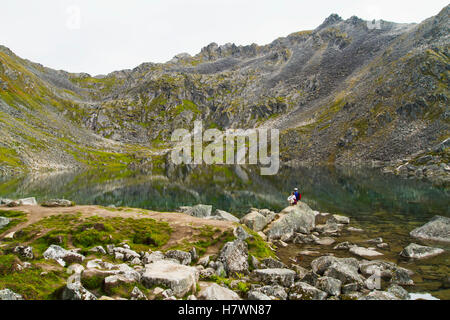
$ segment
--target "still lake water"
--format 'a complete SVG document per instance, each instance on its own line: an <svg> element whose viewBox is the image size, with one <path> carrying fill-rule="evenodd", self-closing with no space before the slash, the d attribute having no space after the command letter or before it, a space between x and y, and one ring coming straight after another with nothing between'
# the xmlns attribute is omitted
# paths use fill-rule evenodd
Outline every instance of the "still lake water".
<svg viewBox="0 0 450 320"><path fill-rule="evenodd" d="M450 273L450 258L448 252L435 258L415 262L402 260L397 254L410 243L428 244L409 237L409 231L424 224L436 215L450 217L449 190L434 187L427 182L403 179L392 175L386 175L375 169L335 168L318 167L312 168L282 168L277 176L260 176L258 167L222 167L173 168L163 175L154 176L137 172L109 172L103 171L70 173L20 177L7 180L0 180L0 197L11 198L35 197L40 201L47 199L62 198L74 201L78 204L114 205L149 209L160 211L173 211L180 206L207 204L242 217L251 207L271 209L278 212L287 206L287 198L294 187L298 187L303 195L303 200L315 210L350 216L352 226L364 229L364 234L350 234L344 232L340 241L350 240L363 245L365 240L381 237L391 246L388 250L380 251L385 254L384 258L416 272L414 279L417 285L409 290L413 292L428 292L441 299L450 299L449 277ZM279 251L280 256L286 263L299 252L307 249L322 252L331 252L339 256L350 253L334 252L331 248L293 245ZM313 258L297 256L299 264L307 266ZM450 244L434 243L432 245L449 250Z"/></svg>

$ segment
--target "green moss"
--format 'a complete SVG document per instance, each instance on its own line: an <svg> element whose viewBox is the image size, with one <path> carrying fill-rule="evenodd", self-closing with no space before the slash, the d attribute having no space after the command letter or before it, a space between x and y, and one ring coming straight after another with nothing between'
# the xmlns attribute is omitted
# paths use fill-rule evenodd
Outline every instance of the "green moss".
<svg viewBox="0 0 450 320"><path fill-rule="evenodd" d="M243 225L242 226L246 232L253 236L253 237L246 240L249 250L249 254L259 259L272 258L276 258L275 254L271 249L268 244L268 243L263 240L260 235L259 235L255 232L247 227Z"/></svg>
<svg viewBox="0 0 450 320"><path fill-rule="evenodd" d="M18 259L13 255L0 255L0 290L7 288L23 296L27 300L56 300L59 289L66 283L66 276L63 272L55 271L50 271L44 275L40 274L44 271L40 268L27 269L20 271L14 271L12 266L14 266Z"/></svg>

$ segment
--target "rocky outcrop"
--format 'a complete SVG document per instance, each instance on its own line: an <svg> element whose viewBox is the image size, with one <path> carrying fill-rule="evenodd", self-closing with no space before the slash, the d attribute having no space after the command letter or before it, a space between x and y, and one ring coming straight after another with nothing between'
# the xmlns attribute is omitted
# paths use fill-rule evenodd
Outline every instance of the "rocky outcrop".
<svg viewBox="0 0 450 320"><path fill-rule="evenodd" d="M193 207L180 207L179 211L186 214L199 218L207 218L211 217L212 209L213 207L210 205L206 205L200 204Z"/></svg>
<svg viewBox="0 0 450 320"><path fill-rule="evenodd" d="M314 229L315 225L315 215L312 209L304 203L300 203L296 206L289 207L284 210L279 214L279 218L270 224L265 232L269 239L273 240L278 239L285 237L293 236L296 232L308 234Z"/></svg>
<svg viewBox="0 0 450 320"><path fill-rule="evenodd" d="M75 203L71 201L63 199L51 199L53 200L48 200L40 204L42 205L40 206L52 208L61 207L71 207L75 205Z"/></svg>
<svg viewBox="0 0 450 320"><path fill-rule="evenodd" d="M48 260L51 259L56 261L61 265L64 267L67 264L76 263L80 263L86 258L82 255L68 250L66 250L59 246L55 245L51 245L43 254L43 257Z"/></svg>
<svg viewBox="0 0 450 320"><path fill-rule="evenodd" d="M400 255L406 258L417 259L424 259L436 256L442 254L445 250L438 248L423 246L416 244L413 243L404 248Z"/></svg>
<svg viewBox="0 0 450 320"><path fill-rule="evenodd" d="M255 281L260 282L267 285L280 285L286 287L290 287L294 282L296 274L293 270L287 269L258 269L253 271L252 277Z"/></svg>
<svg viewBox="0 0 450 320"><path fill-rule="evenodd" d="M248 261L248 247L247 243L243 241L238 239L233 242L227 242L219 254L218 261L223 263L225 270L229 276L239 273L246 274L248 273L249 266Z"/></svg>
<svg viewBox="0 0 450 320"><path fill-rule="evenodd" d="M423 226L411 231L410 235L415 238L427 240L437 241L444 242L450 242L450 218L441 216L435 216L432 220Z"/></svg>
<svg viewBox="0 0 450 320"><path fill-rule="evenodd" d="M142 284L149 288L160 285L170 288L175 296L182 297L190 292L195 292L197 283L198 283L199 273L197 269L192 267L186 266L169 261L162 260L146 265L142 275Z"/></svg>
<svg viewBox="0 0 450 320"><path fill-rule="evenodd" d="M198 295L198 299L201 300L218 300L222 301L235 300L241 300L241 299L238 294L231 290L223 287L215 283L211 283L213 284L201 284L200 287L203 287L200 291Z"/></svg>

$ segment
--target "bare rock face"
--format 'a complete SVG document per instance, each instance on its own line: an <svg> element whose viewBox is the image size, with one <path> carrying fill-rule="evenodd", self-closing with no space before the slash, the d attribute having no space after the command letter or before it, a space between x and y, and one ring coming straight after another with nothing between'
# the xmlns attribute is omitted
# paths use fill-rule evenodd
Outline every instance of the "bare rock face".
<svg viewBox="0 0 450 320"><path fill-rule="evenodd" d="M436 256L441 254L446 251L445 250L438 248L423 246L416 244L409 244L400 254L400 255L406 258L417 259L424 259Z"/></svg>
<svg viewBox="0 0 450 320"><path fill-rule="evenodd" d="M225 270L229 276L238 273L247 274L249 269L248 258L248 247L247 243L243 241L238 239L233 242L227 242L219 254L218 261L223 263Z"/></svg>
<svg viewBox="0 0 450 320"><path fill-rule="evenodd" d="M298 282L291 288L289 298L291 300L325 300L327 296L327 293L312 286L306 283L302 282Z"/></svg>
<svg viewBox="0 0 450 320"><path fill-rule="evenodd" d="M218 300L222 301L235 300L242 300L237 293L227 288L225 288L215 283L210 284L208 283L209 284L203 286L198 295L198 299L201 300Z"/></svg>
<svg viewBox="0 0 450 320"><path fill-rule="evenodd" d="M287 208L280 213L280 218L276 220L268 226L268 230L265 232L269 239L275 240L280 239L289 235L293 236L297 232L301 233L308 234L314 229L315 225L315 215L313 210L306 204L301 202L296 206L292 206Z"/></svg>
<svg viewBox="0 0 450 320"><path fill-rule="evenodd" d="M170 288L175 296L182 297L191 291L195 293L199 275L199 271L195 268L175 263L171 261L160 260L151 264L146 265L142 277L141 281L147 288L151 288L156 285L162 285Z"/></svg>
<svg viewBox="0 0 450 320"><path fill-rule="evenodd" d="M413 230L410 234L412 237L421 239L428 240L443 242L450 242L450 218L441 216L436 216L429 222L423 226Z"/></svg>
<svg viewBox="0 0 450 320"><path fill-rule="evenodd" d="M55 245L51 245L44 253L43 255L45 259L49 260L50 259L55 260L64 267L68 262L68 264L75 263L80 263L86 258L82 255L65 249L59 246Z"/></svg>
<svg viewBox="0 0 450 320"><path fill-rule="evenodd" d="M288 269L259 269L252 272L252 277L255 281L260 282L267 285L280 285L286 287L290 287L294 282L296 274L295 271Z"/></svg>

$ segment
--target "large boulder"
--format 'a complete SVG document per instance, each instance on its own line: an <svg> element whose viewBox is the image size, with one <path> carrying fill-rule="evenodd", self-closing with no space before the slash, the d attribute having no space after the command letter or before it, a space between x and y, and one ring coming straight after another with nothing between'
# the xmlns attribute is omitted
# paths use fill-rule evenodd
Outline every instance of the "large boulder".
<svg viewBox="0 0 450 320"><path fill-rule="evenodd" d="M444 242L450 242L450 218L441 216L435 216L432 220L423 226L413 230L410 234L412 237L427 240L437 241Z"/></svg>
<svg viewBox="0 0 450 320"><path fill-rule="evenodd" d="M373 291L368 294L359 298L358 300L384 300L382 301L391 300L402 300L390 292L380 291Z"/></svg>
<svg viewBox="0 0 450 320"><path fill-rule="evenodd" d="M313 210L308 206L304 203L300 203L296 206L292 206L285 209L279 214L280 217L269 225L267 229L266 233L269 239L274 240L284 237L288 238L289 236L293 236L295 232L301 233L308 234L314 229L315 225L315 215Z"/></svg>
<svg viewBox="0 0 450 320"><path fill-rule="evenodd" d="M445 250L438 248L423 246L416 244L412 243L405 248L404 249L400 254L402 256L406 258L419 259L423 259L433 257L437 255L442 254Z"/></svg>
<svg viewBox="0 0 450 320"><path fill-rule="evenodd" d="M201 287L203 287L200 291L198 295L198 299L201 300L218 300L222 301L235 300L241 300L241 299L238 294L231 290L223 287L215 283L210 283L212 284L207 283L209 284L201 285Z"/></svg>
<svg viewBox="0 0 450 320"><path fill-rule="evenodd" d="M191 207L181 207L180 210L183 213L190 215L194 217L203 218L207 218L211 216L212 210L213 207L210 205L206 205L201 204Z"/></svg>
<svg viewBox="0 0 450 320"><path fill-rule="evenodd" d="M316 259L311 262L312 271L317 274L320 275L324 275L324 274L332 265L336 263L341 264L348 265L353 269L358 270L359 268L359 263L357 259L353 258L337 258L333 256L323 256L321 257Z"/></svg>
<svg viewBox="0 0 450 320"><path fill-rule="evenodd" d="M247 243L238 239L234 241L226 243L219 255L218 261L222 263L228 276L239 273L246 274L248 273L249 266L248 259L248 247Z"/></svg>
<svg viewBox="0 0 450 320"><path fill-rule="evenodd" d="M86 258L82 255L65 249L59 246L55 245L51 245L43 254L43 257L47 260L54 260L58 262L61 266L65 267L67 262L67 264L76 263L80 263Z"/></svg>
<svg viewBox="0 0 450 320"><path fill-rule="evenodd" d="M13 250L13 252L18 254L24 258L29 259L34 259L33 248L29 246L16 246Z"/></svg>
<svg viewBox="0 0 450 320"><path fill-rule="evenodd" d="M259 292L271 298L272 299L283 300L287 300L288 296L287 291L288 290L283 287L279 285L269 285L261 287L255 289L254 292Z"/></svg>
<svg viewBox="0 0 450 320"><path fill-rule="evenodd" d="M165 257L170 259L174 259L178 261L179 261L180 264L186 265L190 265L192 260L192 257L190 253L184 251L178 250L172 250L167 252L166 251Z"/></svg>
<svg viewBox="0 0 450 320"><path fill-rule="evenodd" d="M32 206L37 205L37 202L35 198L33 197L29 197L31 198L26 198L18 200L18 202L19 202L21 206Z"/></svg>
<svg viewBox="0 0 450 320"><path fill-rule="evenodd" d="M317 280L316 285L317 288L327 293L328 295L333 296L339 296L341 293L341 289L342 283L340 280L329 277L322 277Z"/></svg>
<svg viewBox="0 0 450 320"><path fill-rule="evenodd" d="M261 231L267 226L269 222L265 216L260 213L256 211L252 211L241 219L240 222L245 225L252 230L256 232L260 232Z"/></svg>
<svg viewBox="0 0 450 320"><path fill-rule="evenodd" d="M21 295L14 292L9 289L3 289L5 290L0 290L0 301L8 301L23 300L23 298Z"/></svg>
<svg viewBox="0 0 450 320"><path fill-rule="evenodd" d="M175 296L182 297L191 291L195 293L199 275L197 268L182 265L169 261L161 260L150 264L146 265L141 278L142 284L148 288L151 288L158 285L162 285L170 288Z"/></svg>
<svg viewBox="0 0 450 320"><path fill-rule="evenodd" d="M312 286L306 283L302 282L296 282L290 291L289 299L292 300L325 300L327 296L327 293Z"/></svg>
<svg viewBox="0 0 450 320"><path fill-rule="evenodd" d="M324 274L325 276L337 279L341 281L342 285L353 283L357 283L362 286L365 279L358 273L359 269L359 264L356 265L349 260L343 259L339 259L331 264L326 270Z"/></svg>
<svg viewBox="0 0 450 320"><path fill-rule="evenodd" d="M240 220L232 214L222 210L217 209L214 213L210 218L213 219L217 220L234 222L239 223Z"/></svg>
<svg viewBox="0 0 450 320"><path fill-rule="evenodd" d="M93 294L84 288L82 284L81 283L81 279L80 274L74 274L74 275L70 277L67 281L67 283L62 292L62 300L97 300L97 297Z"/></svg>
<svg viewBox="0 0 450 320"><path fill-rule="evenodd" d="M10 222L10 219L5 217L0 216L0 229L7 226Z"/></svg>
<svg viewBox="0 0 450 320"><path fill-rule="evenodd" d="M294 283L296 275L295 271L288 269L280 269L258 269L253 271L252 277L256 282L260 282L267 285L280 285L286 287L290 287Z"/></svg>
<svg viewBox="0 0 450 320"><path fill-rule="evenodd" d="M61 207L72 207L76 204L73 202L68 200L62 199L51 199L53 200L48 200L43 202L40 206L52 208Z"/></svg>

